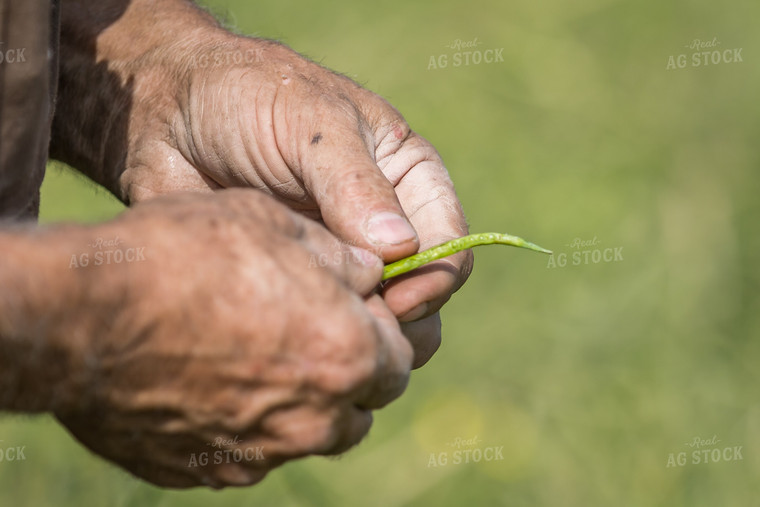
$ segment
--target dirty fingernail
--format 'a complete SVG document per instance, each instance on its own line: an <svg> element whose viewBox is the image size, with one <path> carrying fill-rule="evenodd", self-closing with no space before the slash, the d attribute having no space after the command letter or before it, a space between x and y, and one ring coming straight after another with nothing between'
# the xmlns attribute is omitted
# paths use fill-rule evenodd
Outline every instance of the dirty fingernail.
<svg viewBox="0 0 760 507"><path fill-rule="evenodd" d="M391 212L379 212L370 218L367 224L367 234L368 238L371 242L376 244L395 245L416 239L416 233L409 223L403 217Z"/></svg>

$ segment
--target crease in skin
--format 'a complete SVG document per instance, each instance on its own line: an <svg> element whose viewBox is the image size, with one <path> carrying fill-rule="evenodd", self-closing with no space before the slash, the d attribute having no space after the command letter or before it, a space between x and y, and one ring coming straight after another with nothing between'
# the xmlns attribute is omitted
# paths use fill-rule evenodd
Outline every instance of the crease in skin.
<svg viewBox="0 0 760 507"><path fill-rule="evenodd" d="M383 174L393 187L397 187L402 180L413 170L416 164L411 164L407 165L402 163L398 164L400 170L392 171L390 169L395 161L399 156L398 151L377 162L377 164Z"/></svg>
<svg viewBox="0 0 760 507"><path fill-rule="evenodd" d="M405 142L409 139L413 132L405 123L396 121L379 130L376 134L379 140L375 147L376 164L382 169L391 162L390 161L403 146Z"/></svg>
<svg viewBox="0 0 760 507"><path fill-rule="evenodd" d="M225 187L210 175L206 173L198 171L198 175L199 174L202 181L207 185L209 189L214 190L219 190L225 188Z"/></svg>
<svg viewBox="0 0 760 507"><path fill-rule="evenodd" d="M375 138L371 128L366 119L360 113L356 105L352 101L351 103L357 116L357 127L362 139L365 148L373 163L377 164L376 155L376 151L374 148L375 142Z"/></svg>
<svg viewBox="0 0 760 507"><path fill-rule="evenodd" d="M244 119L241 115L237 115L237 126L240 137L241 148L245 160L249 166L249 170L237 171L233 174L243 177L250 184L255 188L262 190L268 189L269 185L261 173L260 167L266 167L264 154L260 151L258 143L254 142L245 142L244 135L248 128L244 123ZM258 103L262 88L258 87L254 95L253 102ZM258 124L259 118L257 113L254 117L254 121Z"/></svg>
<svg viewBox="0 0 760 507"><path fill-rule="evenodd" d="M266 188L276 195L280 195L287 196L289 201L296 202L303 204L313 205L311 199L303 186L294 178L291 178L287 181L279 181L276 183L266 185Z"/></svg>
<svg viewBox="0 0 760 507"><path fill-rule="evenodd" d="M252 152L253 148L251 145L256 143L246 143L241 134L246 131L242 118L239 114L237 117L237 128L240 135L228 141L225 156L221 159L230 161L225 163L227 172L230 176L243 180L255 187L259 186L263 186L263 182L256 169L255 154ZM234 163L238 160L243 160L248 163L242 164Z"/></svg>
<svg viewBox="0 0 760 507"><path fill-rule="evenodd" d="M228 180L235 163L237 152L236 148L242 148L244 152L242 137L237 139L238 147L228 140L222 131L213 136L210 136L212 140L211 144L217 164L221 165L225 170ZM212 110L219 110L223 112L223 128L225 131L230 119L230 112L234 107L234 100L231 96L236 87L231 83L232 77L228 75L224 79L216 93L210 95L213 97L212 104ZM230 90L228 93L222 93L225 89ZM217 114L217 119L221 119L222 115Z"/></svg>
<svg viewBox="0 0 760 507"><path fill-rule="evenodd" d="M433 225L438 230L442 224L442 220L447 223L448 237L439 236L426 240L424 236L420 238L421 242L420 249L425 248L439 242L466 234L469 230L462 216L462 211L453 189L453 185L447 173L442 173L438 179L438 184L432 187L411 182L406 178L396 185L397 192L402 195L415 195L417 199L423 198L422 202L407 203L403 208L406 215L417 230L425 230ZM432 205L441 208L443 212L435 212L431 218L423 212Z"/></svg>
<svg viewBox="0 0 760 507"><path fill-rule="evenodd" d="M429 205L434 204L444 207L448 213L444 216L458 214L460 209L458 202L450 196L451 193L449 188L442 184L434 187L424 187L421 185L411 184L413 186L412 193L419 196L424 188L426 197L422 202L417 202L413 208L405 211L410 221L421 211Z"/></svg>
<svg viewBox="0 0 760 507"><path fill-rule="evenodd" d="M206 80L204 79L197 85L199 89L197 93L191 95L191 106L188 110L187 121L188 125L188 129L192 138L193 155L195 159L196 165L203 159L200 154L205 152L204 141L204 137L201 130L204 123L205 110L204 106L205 102L197 98L203 96L206 85ZM199 118L197 122L192 122L195 117ZM190 111L197 111L195 115L191 114Z"/></svg>
<svg viewBox="0 0 760 507"><path fill-rule="evenodd" d="M278 136L279 124L278 119L283 122L285 133L289 132L288 115L284 114L278 115L276 110L284 99L280 95L288 84L283 82L278 84L271 99L269 122L268 129L262 129L261 116L257 114L256 121L260 132L269 132L271 136L265 146L274 146L272 155L277 161L276 166L267 171L277 183L271 181L267 182L271 190L275 189L288 180L292 181L304 196L308 197L309 193L302 175L303 163L301 159L301 153L295 145L290 148L295 150L297 165L291 168L283 155L283 147ZM286 138L297 144L295 137L286 135ZM287 64L287 72L292 72L292 64ZM262 154L266 167L270 167L266 162L266 155ZM256 103L260 104L259 98L260 90L256 97ZM286 198L293 199L289 194ZM283 174L284 177L277 176Z"/></svg>
<svg viewBox="0 0 760 507"><path fill-rule="evenodd" d="M166 176L159 178L151 177L147 178L139 176L148 173L152 175L153 166L149 163L142 162L126 169L119 178L119 189L126 183L126 188L122 197L122 201L132 203L166 193L168 191L211 191L223 188L222 184L211 175L199 171L180 153L169 148L170 154L162 155L160 159L164 166L170 168Z"/></svg>
<svg viewBox="0 0 760 507"><path fill-rule="evenodd" d="M414 172L421 164L430 163L439 165L441 171L437 170L433 173L440 172L448 178L448 173L442 163L436 152L432 151L432 147L426 145L422 139L416 136L413 137L411 132L404 142L411 143L416 140L416 144L406 144L377 163L390 182L395 186L399 185L407 176Z"/></svg>

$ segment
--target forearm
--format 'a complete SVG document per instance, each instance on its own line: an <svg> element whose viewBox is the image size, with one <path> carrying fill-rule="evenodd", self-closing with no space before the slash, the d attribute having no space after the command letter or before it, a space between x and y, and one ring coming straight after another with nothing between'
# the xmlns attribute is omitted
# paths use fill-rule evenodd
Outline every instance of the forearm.
<svg viewBox="0 0 760 507"><path fill-rule="evenodd" d="M76 352L81 346L82 335L70 327L74 314L67 314L69 308L75 308L84 296L82 289L82 274L68 268L72 241L78 234L72 227L55 231L34 229L30 227L16 227L11 230L0 231L0 353L0 410L31 412L47 411L72 402L78 375L74 374L82 369L81 359Z"/></svg>
<svg viewBox="0 0 760 507"><path fill-rule="evenodd" d="M224 32L210 16L186 0L106 0L99 2L84 0L63 0L61 16L61 64L57 106L53 126L50 153L52 157L65 161L124 199L118 181L127 161L127 147L139 133L130 120L137 108L149 108L159 119L163 106L154 97L179 81L176 74L182 72L183 66L177 55L192 55L198 46L215 34Z"/></svg>

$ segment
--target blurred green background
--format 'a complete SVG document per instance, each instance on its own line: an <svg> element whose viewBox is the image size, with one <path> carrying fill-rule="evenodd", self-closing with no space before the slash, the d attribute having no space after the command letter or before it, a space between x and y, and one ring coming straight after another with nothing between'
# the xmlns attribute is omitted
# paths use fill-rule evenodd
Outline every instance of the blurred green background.
<svg viewBox="0 0 760 507"><path fill-rule="evenodd" d="M432 362L414 374L406 395L376 415L374 428L364 443L338 460L314 458L283 466L256 487L235 490L175 492L150 487L87 453L48 417L3 417L0 422L0 447L25 445L26 461L0 462L0 506L237 506L242 505L313 506L760 506L760 239L757 233L760 220L760 39L758 2L559 0L385 2L305 1L252 2L208 0L208 8L242 33L275 38L383 95L441 152L475 232L494 230L518 234L556 251L554 259L525 251L493 248L478 250L474 275L443 311L444 343ZM102 221L123 209L108 192L52 163L43 188L42 221ZM479 50L502 48L503 62L454 67L452 42L477 39ZM692 40L715 41L718 51L737 48L743 61L692 66ZM619 249L617 260L573 263L574 239L597 241L589 250ZM454 452L502 448L503 459L455 464ZM715 440L701 449L719 449L720 461L694 463L694 438ZM686 68L668 69L669 57L687 54ZM447 68L428 68L441 54L448 54ZM684 466L674 461L686 452Z"/></svg>

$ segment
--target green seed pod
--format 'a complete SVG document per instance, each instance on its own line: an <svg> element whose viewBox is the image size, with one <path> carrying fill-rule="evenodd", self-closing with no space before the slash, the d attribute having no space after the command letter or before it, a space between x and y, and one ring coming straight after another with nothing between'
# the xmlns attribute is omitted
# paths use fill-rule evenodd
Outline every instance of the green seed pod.
<svg viewBox="0 0 760 507"><path fill-rule="evenodd" d="M384 267L383 281L408 272L435 260L481 245L500 244L524 248L544 253L551 254L551 251L529 242L519 237L500 233L480 233L457 238L419 253L389 264Z"/></svg>

